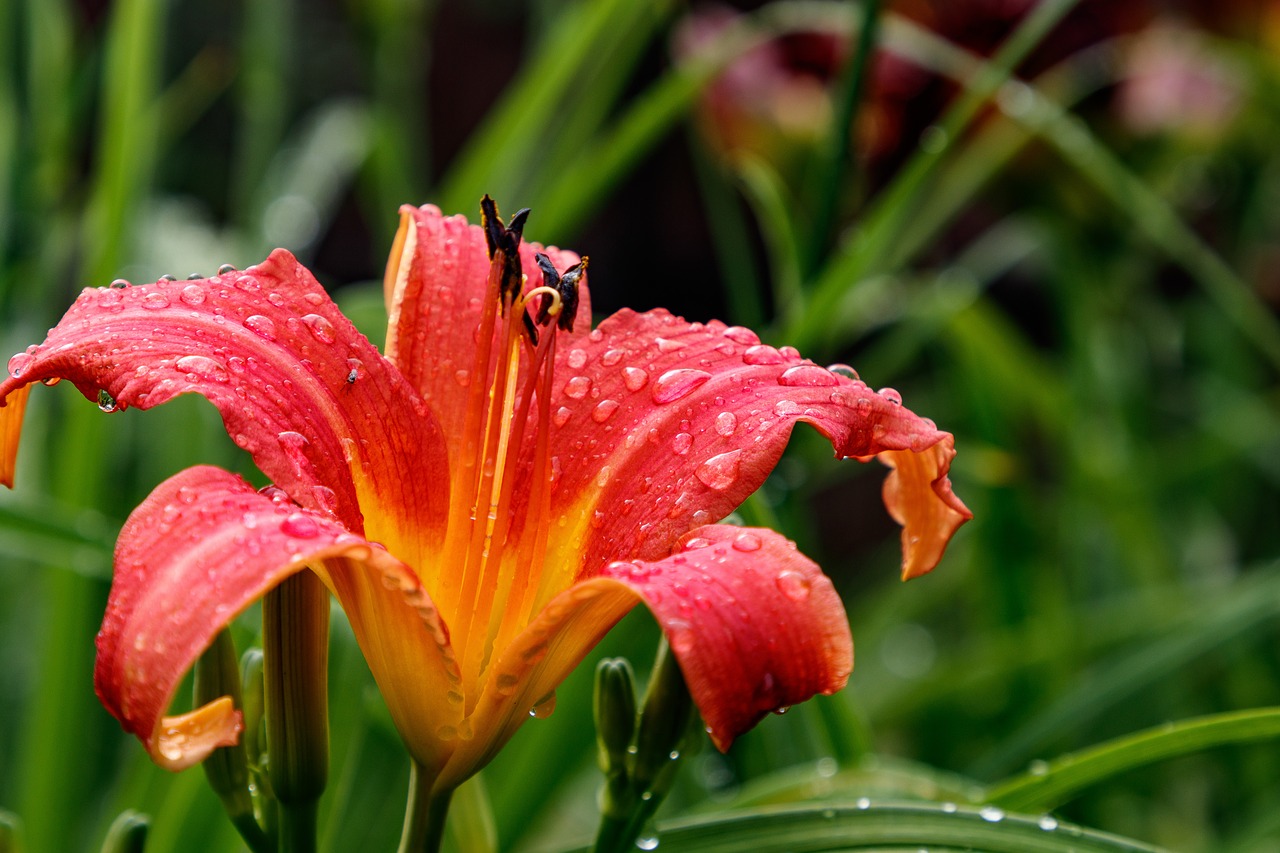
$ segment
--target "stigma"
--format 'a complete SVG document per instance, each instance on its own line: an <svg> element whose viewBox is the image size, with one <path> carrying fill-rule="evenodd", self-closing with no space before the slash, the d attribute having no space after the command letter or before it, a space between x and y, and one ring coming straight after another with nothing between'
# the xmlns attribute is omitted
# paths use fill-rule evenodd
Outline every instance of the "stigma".
<svg viewBox="0 0 1280 853"><path fill-rule="evenodd" d="M492 199L486 195L480 204L490 263L471 376L476 380L468 386L460 460L452 496L438 598L451 627L451 639L460 664L466 713L471 713L490 675L489 665L531 619L542 590L552 478L550 436L551 398L558 333L572 331L579 303L579 289L586 273L587 258L561 273L543 253L536 256L542 281L533 287L523 272L519 249L528 209L519 211L504 224Z"/></svg>

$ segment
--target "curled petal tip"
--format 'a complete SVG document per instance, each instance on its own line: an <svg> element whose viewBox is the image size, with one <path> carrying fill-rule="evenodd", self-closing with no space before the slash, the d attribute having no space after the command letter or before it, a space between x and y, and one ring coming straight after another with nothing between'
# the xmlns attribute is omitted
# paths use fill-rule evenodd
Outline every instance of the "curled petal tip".
<svg viewBox="0 0 1280 853"><path fill-rule="evenodd" d="M0 484L10 488L13 487L16 464L16 457L26 403L31 386L22 386L10 392L6 398L0 398Z"/></svg>
<svg viewBox="0 0 1280 853"><path fill-rule="evenodd" d="M231 697L224 696L186 714L162 717L148 744L148 750L157 764L171 771L180 771L201 762L219 747L235 745L243 728L241 712L234 708Z"/></svg>

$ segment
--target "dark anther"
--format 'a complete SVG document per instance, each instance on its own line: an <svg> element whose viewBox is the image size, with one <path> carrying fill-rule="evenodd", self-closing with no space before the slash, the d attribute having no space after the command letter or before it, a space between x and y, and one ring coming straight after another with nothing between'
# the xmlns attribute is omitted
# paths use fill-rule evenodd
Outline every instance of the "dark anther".
<svg viewBox="0 0 1280 853"><path fill-rule="evenodd" d="M160 276L160 280L167 281L171 282L176 280L175 276L168 274Z"/></svg>
<svg viewBox="0 0 1280 853"><path fill-rule="evenodd" d="M561 278L547 255L543 253L536 253L535 259L543 274L543 285L559 292ZM537 325L547 325L549 321L549 310L552 300L543 296L539 306L536 319Z"/></svg>
<svg viewBox="0 0 1280 853"><path fill-rule="evenodd" d="M559 328L565 331L572 331L579 304L579 288L586 274L589 260L588 256L583 256L579 262L571 267L561 276L557 288L561 298L561 312L558 319Z"/></svg>
<svg viewBox="0 0 1280 853"><path fill-rule="evenodd" d="M481 201L482 226L485 232L489 255L491 262L499 265L499 286L504 312L507 305L513 302L522 285L522 275L519 250L523 230L530 209L522 209L513 216L509 226L504 225L498 213L496 203L486 194Z"/></svg>
<svg viewBox="0 0 1280 853"><path fill-rule="evenodd" d="M230 264L222 264L218 269L218 275L224 275L238 271L234 265Z"/></svg>
<svg viewBox="0 0 1280 853"><path fill-rule="evenodd" d="M556 290L560 297L561 309L557 321L559 328L566 331L572 331L579 303L579 286L588 266L588 257L583 257L580 262L572 266L562 275L558 273L547 255L539 252L535 257L543 275L543 285ZM552 300L544 299L540 305L536 320L539 325L545 325L550 321L549 310Z"/></svg>

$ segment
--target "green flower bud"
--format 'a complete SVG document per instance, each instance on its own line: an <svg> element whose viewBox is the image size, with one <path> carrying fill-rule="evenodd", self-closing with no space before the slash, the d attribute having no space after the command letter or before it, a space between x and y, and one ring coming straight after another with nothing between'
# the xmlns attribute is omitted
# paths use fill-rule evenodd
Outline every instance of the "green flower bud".
<svg viewBox="0 0 1280 853"><path fill-rule="evenodd" d="M143 853L150 824L149 818L131 809L120 814L112 823L102 847L102 853Z"/></svg>
<svg viewBox="0 0 1280 853"><path fill-rule="evenodd" d="M594 698L594 714L597 732L598 764L606 777L600 796L601 813L610 817L624 818L631 809L635 792L631 789L628 762L636 727L636 701L633 671L627 659L603 659L597 667Z"/></svg>

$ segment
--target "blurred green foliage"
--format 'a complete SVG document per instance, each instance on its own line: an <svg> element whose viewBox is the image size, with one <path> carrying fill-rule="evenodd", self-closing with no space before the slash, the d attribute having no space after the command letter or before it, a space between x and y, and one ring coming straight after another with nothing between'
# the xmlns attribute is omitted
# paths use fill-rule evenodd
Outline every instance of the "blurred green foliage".
<svg viewBox="0 0 1280 853"><path fill-rule="evenodd" d="M1280 694L1280 151L1280 13L1262 0L1170 11L1157 2L775 2L712 26L679 3L623 0L339 3L16 0L0 5L0 352L38 341L81 287L254 263L279 243L308 261L375 342L383 322L378 280L399 204L429 202L472 215L481 193L534 210L529 236L590 252L596 309L665 303L692 318L748 323L821 363L845 361L957 435L953 482L975 514L935 574L904 587L895 582L897 536L879 504L880 472L830 461L814 435L800 435L767 487L742 509L748 521L777 524L838 581L853 623L859 662L848 689L765 721L722 756L706 745L687 765L658 821L682 815L666 846L706 851L716 838L766 849L886 849L896 844L1012 849L1144 849L1103 835L1061 835L1067 821L1181 850L1264 851L1280 845L1276 711ZM153 485L194 462L246 468L208 405L185 398L153 412L104 416L67 387L33 393L15 490L0 497L0 850L95 850L127 809L144 814L147 851L243 849L201 774L159 772L92 695L93 635L105 602L115 530ZM556 714L530 724L454 806L454 849L567 849L592 837L597 817L590 661L561 690ZM393 849L403 808L408 763L341 615L333 627L333 772L320 819L327 850ZM647 615L635 613L597 651L647 664L658 636ZM1034 814L1053 809L1052 826L976 810L986 802ZM234 626L241 648L256 640L253 612ZM851 49L861 32L877 38L876 55Z"/></svg>

